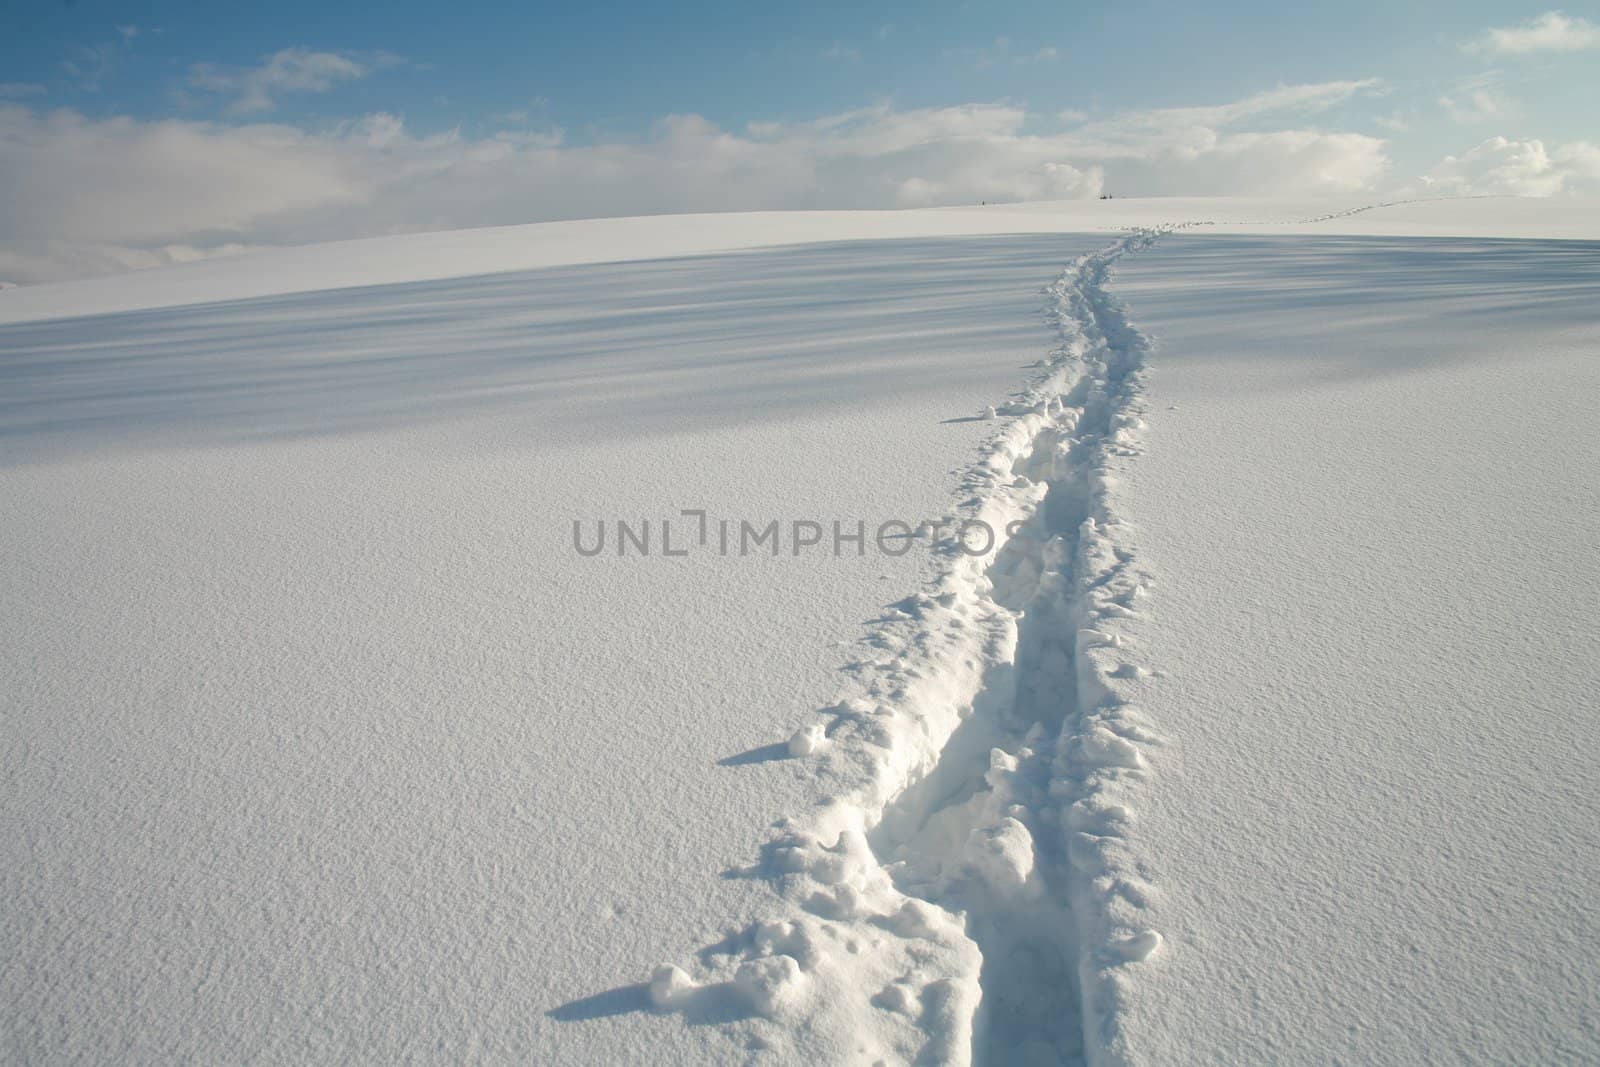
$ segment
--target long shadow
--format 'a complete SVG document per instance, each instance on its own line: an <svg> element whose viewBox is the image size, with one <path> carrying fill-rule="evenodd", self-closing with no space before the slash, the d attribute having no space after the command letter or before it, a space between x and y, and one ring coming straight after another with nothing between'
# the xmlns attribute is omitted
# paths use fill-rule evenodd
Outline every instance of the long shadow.
<svg viewBox="0 0 1600 1067"><path fill-rule="evenodd" d="M741 753L725 757L717 761L717 766L730 767L745 766L782 760L790 758L790 753L786 743L774 743L750 749Z"/></svg>
<svg viewBox="0 0 1600 1067"><path fill-rule="evenodd" d="M619 987L569 1002L547 1012L547 1016L557 1021L566 1022L581 1021L615 1016L651 1009L648 987L645 983Z"/></svg>
<svg viewBox="0 0 1600 1067"><path fill-rule="evenodd" d="M751 1017L752 1011L747 1001L738 994L730 982L697 987L679 994L673 1001L671 1009L691 1025L712 1025L737 1021ZM546 1012L547 1017L559 1022L580 1022L654 1010L646 984L636 984L616 988L566 1003Z"/></svg>

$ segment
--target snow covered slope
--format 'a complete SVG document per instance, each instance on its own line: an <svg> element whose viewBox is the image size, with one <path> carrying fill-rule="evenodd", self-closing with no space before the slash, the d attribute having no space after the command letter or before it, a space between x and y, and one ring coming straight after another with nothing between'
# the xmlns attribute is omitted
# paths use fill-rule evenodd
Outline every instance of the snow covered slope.
<svg viewBox="0 0 1600 1067"><path fill-rule="evenodd" d="M21 1060L648 1062L1287 1062L1593 1058L1592 961L1596 930L1594 824L1596 551L1595 244L1486 236L1600 236L1594 205L1476 200L1392 205L1179 201L600 221L351 242L0 294L0 531L4 827L0 873L5 1058ZM971 519L998 536L969 552L923 528L908 554L829 544L829 525ZM716 552L716 518L781 523L781 551ZM616 520L653 524L652 554L618 556ZM592 558L574 547L573 520L613 538ZM796 520L816 523L822 547L795 546Z"/></svg>
<svg viewBox="0 0 1600 1067"><path fill-rule="evenodd" d="M710 1059L735 1049L717 1029L650 1012L626 989L763 913L770 894L762 882L721 876L751 863L776 818L811 807L821 787L771 750L831 700L861 623L916 587L923 555L791 553L675 558L651 557L579 556L572 523L676 519L685 507L750 521L918 519L949 507L950 479L991 426L969 416L1005 396L1052 343L1039 288L1097 236L857 243L321 293L0 328L0 497L4 497L0 681L5 802L0 860L1 914L5 1060L463 1060L613 1063Z"/></svg>
<svg viewBox="0 0 1600 1067"><path fill-rule="evenodd" d="M1600 200L1487 197L1373 204L1363 200L1338 201L1248 198L1141 198L890 211L760 212L602 219L394 236L279 249L102 278L0 291L0 323L84 315L334 289L438 280L546 267L655 259L795 244L853 240L1044 233L1086 233L1195 221L1228 232L1589 238L1600 239Z"/></svg>
<svg viewBox="0 0 1600 1067"><path fill-rule="evenodd" d="M1147 392L1148 452L1125 466L1124 509L1136 526L1139 560L1160 578L1132 632L1164 675L1140 683L1136 697L1172 740L1154 765L1136 833L1158 889L1148 914L1171 948L1129 1001L1128 1045L1140 1062L1578 1063L1600 1058L1597 1016L1600 858L1600 625L1600 244L1537 241L1221 238L1180 233L1125 266L1116 288L1160 342Z"/></svg>

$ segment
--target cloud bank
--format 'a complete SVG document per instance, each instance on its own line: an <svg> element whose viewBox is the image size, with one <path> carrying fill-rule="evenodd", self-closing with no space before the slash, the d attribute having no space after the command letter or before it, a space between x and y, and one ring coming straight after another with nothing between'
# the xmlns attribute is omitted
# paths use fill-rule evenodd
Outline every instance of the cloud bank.
<svg viewBox="0 0 1600 1067"><path fill-rule="evenodd" d="M102 273L258 246L412 231L609 215L725 210L910 207L1116 195L1346 193L1369 189L1386 173L1385 144L1377 137L1318 129L1307 118L1372 87L1371 81L1283 87L1226 105L1130 112L1088 122L1077 116L1039 118L1006 103L905 110L882 105L801 122L756 123L734 132L696 115L668 116L640 140L570 145L559 130L506 129L483 137L413 134L395 115L377 114L315 130L267 122L103 119L0 102L0 279L31 282ZM247 71L204 70L195 84L233 96L238 111L262 112L284 91L316 91L338 78L358 76L376 60L290 49Z"/></svg>
<svg viewBox="0 0 1600 1067"><path fill-rule="evenodd" d="M1582 141L1549 148L1540 140L1512 140L1498 136L1486 140L1458 156L1448 156L1421 178L1424 190L1431 195L1510 195L1543 197L1565 194L1600 194L1600 147Z"/></svg>

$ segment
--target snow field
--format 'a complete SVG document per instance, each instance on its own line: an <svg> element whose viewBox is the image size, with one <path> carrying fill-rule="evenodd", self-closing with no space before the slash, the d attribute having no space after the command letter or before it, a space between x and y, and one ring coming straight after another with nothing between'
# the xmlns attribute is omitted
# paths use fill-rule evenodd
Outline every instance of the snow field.
<svg viewBox="0 0 1600 1067"><path fill-rule="evenodd" d="M1495 199L1386 205L1152 201L964 210L613 220L355 242L0 294L0 483L4 493L4 855L6 1051L17 1060L169 1059L1003 1063L1581 1061L1593 1058L1594 844L1597 573L1595 245L1525 237L1600 235L1595 207ZM572 522L677 518L684 507L761 521L905 518L943 539L931 556L585 557L572 548ZM1002 534L976 555L951 540L964 519Z"/></svg>

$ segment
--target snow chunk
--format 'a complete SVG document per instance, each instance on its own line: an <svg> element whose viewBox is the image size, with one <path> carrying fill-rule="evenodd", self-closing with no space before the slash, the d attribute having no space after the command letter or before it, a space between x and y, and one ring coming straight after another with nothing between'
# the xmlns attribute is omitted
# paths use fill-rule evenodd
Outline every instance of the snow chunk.
<svg viewBox="0 0 1600 1067"><path fill-rule="evenodd" d="M1082 737L1081 746L1085 760L1092 766L1105 767L1117 767L1129 769L1143 769L1146 765L1146 761L1135 745L1103 726L1096 724Z"/></svg>
<svg viewBox="0 0 1600 1067"><path fill-rule="evenodd" d="M1034 868L1034 855L1032 835L1019 820L1006 816L998 826L974 829L969 836L965 854L967 860L989 884L1011 888L1022 887L1028 880Z"/></svg>
<svg viewBox="0 0 1600 1067"><path fill-rule="evenodd" d="M801 729L791 736L788 742L788 750L791 756L800 758L812 755L821 749L827 741L823 724L815 723Z"/></svg>
<svg viewBox="0 0 1600 1067"><path fill-rule="evenodd" d="M1157 931L1146 929L1129 935L1114 938L1108 947L1117 956L1130 962L1142 962L1147 960L1157 952L1163 943L1163 939Z"/></svg>
<svg viewBox="0 0 1600 1067"><path fill-rule="evenodd" d="M886 987L873 997L871 1003L875 1006L887 1011L914 1018L920 1012L920 1004L916 992L906 983L905 979L900 979Z"/></svg>
<svg viewBox="0 0 1600 1067"><path fill-rule="evenodd" d="M803 996L806 980L799 964L794 958L786 955L777 955L748 961L740 965L733 980L734 989L757 1012L768 1017L773 1017L787 1007L795 1005Z"/></svg>
<svg viewBox="0 0 1600 1067"><path fill-rule="evenodd" d="M894 932L906 937L915 937L931 940L938 939L951 922L946 914L932 905L918 899L908 899L895 914L887 919L884 924Z"/></svg>
<svg viewBox="0 0 1600 1067"><path fill-rule="evenodd" d="M695 983L684 970L676 966L667 965L656 969L649 984L649 998L652 1005L659 1010L668 1010L682 1003L683 999L697 987Z"/></svg>

